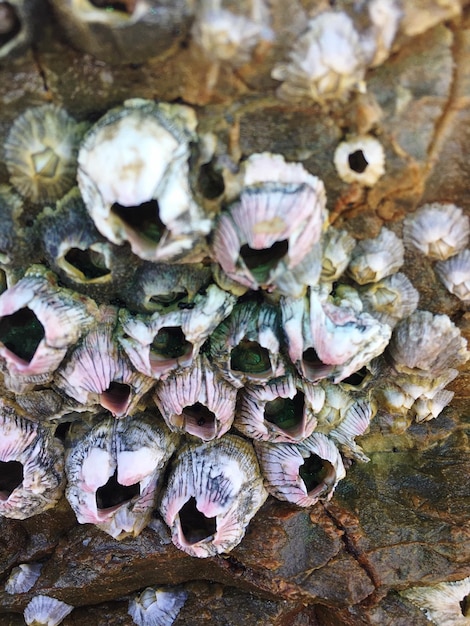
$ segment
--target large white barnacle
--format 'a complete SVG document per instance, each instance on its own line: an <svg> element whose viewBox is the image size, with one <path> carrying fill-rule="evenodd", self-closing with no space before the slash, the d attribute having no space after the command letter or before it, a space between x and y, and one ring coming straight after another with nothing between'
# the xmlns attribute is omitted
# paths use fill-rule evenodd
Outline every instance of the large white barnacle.
<svg viewBox="0 0 470 626"><path fill-rule="evenodd" d="M0 406L0 515L16 519L24 519L42 512L54 506L62 495L64 487L63 460L63 451L62 444L52 436L50 432L40 425L16 414L14 410L2 402Z"/></svg>
<svg viewBox="0 0 470 626"><path fill-rule="evenodd" d="M61 623L68 614L70 614L74 607L66 603L49 596L43 595L38 595L33 598L26 607L24 611L24 617L25 621L28 626L56 626Z"/></svg>
<svg viewBox="0 0 470 626"><path fill-rule="evenodd" d="M173 544L193 556L207 557L230 551L240 542L245 533L246 526L264 502L267 496L254 450L248 442L234 435L227 435L221 439L199 444L189 444L180 449L174 460L162 498L159 509L163 518L171 530Z"/></svg>
<svg viewBox="0 0 470 626"><path fill-rule="evenodd" d="M358 284L362 285L379 281L383 278L397 272L404 262L404 247L402 241L391 231L383 227L377 237L363 240L358 242L352 253L352 257L348 267L348 271L351 276Z"/></svg>
<svg viewBox="0 0 470 626"><path fill-rule="evenodd" d="M153 103L145 100L127 100L123 106L109 111L91 128L80 148L78 159L78 182L84 201L99 231L112 242L118 244L128 241L134 253L144 259L155 261L180 260L190 253L197 256L197 250L204 245L203 238L210 231L211 223L192 197L188 176L189 143L195 139L196 118L193 110L184 106Z"/></svg>
<svg viewBox="0 0 470 626"><path fill-rule="evenodd" d="M128 612L137 626L171 626L175 620L186 601L188 594L184 589L176 587L175 588L165 587L155 588L147 587L143 592L129 602L129 607Z"/></svg>
<svg viewBox="0 0 470 626"><path fill-rule="evenodd" d="M400 595L409 600L423 611L430 622L436 626L468 626L470 619L470 576L459 581L451 582L443 582L431 586L413 587L404 591L400 592Z"/></svg>
<svg viewBox="0 0 470 626"><path fill-rule="evenodd" d="M340 454L333 441L323 434L319 433L315 433L300 443L273 443L262 441L255 441L256 451L268 491L278 499L294 503L300 506L309 507L320 500L327 500L331 499L336 486L341 479L345 477L345 470Z"/></svg>
<svg viewBox="0 0 470 626"><path fill-rule="evenodd" d="M72 429L68 435L65 462L67 481L66 496L80 523L94 523L101 529L117 539L138 535L150 520L164 469L178 442L178 436L168 430L165 424L146 414L137 414L130 418L117 421L107 417L88 430L82 426Z"/></svg>
<svg viewBox="0 0 470 626"><path fill-rule="evenodd" d="M74 185L77 168L76 161L79 143L84 131L83 125L77 123L63 108L49 104L27 110L15 120L5 142L5 161L10 174L11 182L21 195L36 203L41 203L58 200Z"/></svg>
<svg viewBox="0 0 470 626"><path fill-rule="evenodd" d="M435 266L435 272L448 291L456 296L465 303L470 303L470 250L466 249L458 254L446 260L437 262Z"/></svg>
<svg viewBox="0 0 470 626"><path fill-rule="evenodd" d="M404 220L403 237L406 246L415 248L433 260L445 260L461 251L468 245L470 234L470 219L463 213L462 209L453 204L430 203L423 206Z"/></svg>
<svg viewBox="0 0 470 626"><path fill-rule="evenodd" d="M278 64L272 72L272 78L283 81L277 93L281 98L295 102L308 98L323 104L336 100L344 100L352 90L358 88L364 79L367 63L358 32L349 16L342 12L338 13L327 11L310 20L307 30L297 40L289 55L290 62Z"/></svg>
<svg viewBox="0 0 470 626"><path fill-rule="evenodd" d="M40 575L43 564L41 563L24 563L26 564L21 564L13 569L5 585L5 591L10 594L15 594L27 592L33 587Z"/></svg>
<svg viewBox="0 0 470 626"><path fill-rule="evenodd" d="M361 288L359 292L366 311L383 323L387 324L393 328L398 321L407 317L416 310L419 299L419 293L413 286L410 280L403 273L396 273L377 282L368 284Z"/></svg>
<svg viewBox="0 0 470 626"><path fill-rule="evenodd" d="M345 141L341 142L335 150L334 159L334 163L339 176L344 181L348 183L358 183L367 187L372 187L384 173L385 156L383 148L380 142L376 138L366 135L364 136L352 137Z"/></svg>

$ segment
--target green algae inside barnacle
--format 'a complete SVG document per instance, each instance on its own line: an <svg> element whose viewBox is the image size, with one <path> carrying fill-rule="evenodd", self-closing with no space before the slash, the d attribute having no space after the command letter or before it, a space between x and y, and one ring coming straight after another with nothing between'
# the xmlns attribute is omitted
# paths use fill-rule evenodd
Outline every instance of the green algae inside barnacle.
<svg viewBox="0 0 470 626"><path fill-rule="evenodd" d="M295 433L302 424L304 413L304 403L305 397L302 391L298 391L293 398L277 398L266 403L264 411L264 419L275 425L286 433L291 434Z"/></svg>
<svg viewBox="0 0 470 626"><path fill-rule="evenodd" d="M123 221L122 222L139 236L153 243L159 243L166 229L165 224L160 220L158 202L155 200L150 200L137 206L124 206L116 202L111 207L111 212Z"/></svg>
<svg viewBox="0 0 470 626"><path fill-rule="evenodd" d="M150 358L166 358L177 359L192 352L192 344L186 340L185 336L181 328L177 327L163 327L158 332L151 344Z"/></svg>
<svg viewBox="0 0 470 626"><path fill-rule="evenodd" d="M268 374L271 370L271 363L269 353L267 349L260 346L258 342L252 341L245 338L232 350L231 357L231 367L234 371L238 371L253 374Z"/></svg>
<svg viewBox="0 0 470 626"><path fill-rule="evenodd" d="M299 468L299 474L305 485L308 494L309 493L323 484L325 489L334 484L335 480L335 471L332 464L328 461L315 454L311 454Z"/></svg>
<svg viewBox="0 0 470 626"><path fill-rule="evenodd" d="M39 344L45 335L43 326L31 309L24 307L13 313L2 317L0 321L0 340L5 346L9 350L17 356L27 362L30 362L34 355Z"/></svg>
<svg viewBox="0 0 470 626"><path fill-rule="evenodd" d="M266 283L272 270L276 267L278 263L288 252L288 240L276 241L271 247L263 249L255 249L245 244L240 248L240 255L246 266L259 284Z"/></svg>

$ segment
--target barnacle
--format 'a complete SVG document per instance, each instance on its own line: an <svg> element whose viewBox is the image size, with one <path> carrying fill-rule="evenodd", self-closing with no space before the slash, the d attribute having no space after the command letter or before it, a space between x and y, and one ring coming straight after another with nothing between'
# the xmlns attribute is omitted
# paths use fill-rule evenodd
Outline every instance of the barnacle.
<svg viewBox="0 0 470 626"><path fill-rule="evenodd" d="M128 612L137 626L150 626L154 625L163 626L171 626L175 620L186 601L187 597L187 592L180 588L153 588L147 587L143 592L129 602L129 607Z"/></svg>
<svg viewBox="0 0 470 626"><path fill-rule="evenodd" d="M49 596L43 595L38 595L33 598L26 607L24 611L24 617L25 621L28 626L56 626L61 623L66 616L72 611L74 607L66 603Z"/></svg>
<svg viewBox="0 0 470 626"><path fill-rule="evenodd" d="M341 179L348 183L358 183L367 187L372 187L384 173L384 169L385 157L383 148L379 141L371 136L362 136L357 137L352 137L347 140L340 143L337 148L334 155L334 164Z"/></svg>
<svg viewBox="0 0 470 626"><path fill-rule="evenodd" d="M42 563L31 563L27 564L21 564L13 569L5 585L5 591L10 594L23 593L30 590L34 585L39 577L42 567Z"/></svg>
<svg viewBox="0 0 470 626"><path fill-rule="evenodd" d="M404 247L402 241L391 231L384 226L377 237L372 239L365 239L357 243L352 253L352 257L348 267L348 271L354 280L361 285L376 282L387 276L394 274L404 264Z"/></svg>
<svg viewBox="0 0 470 626"><path fill-rule="evenodd" d="M425 614L428 620L436 626L467 626L469 619L467 598L470 592L470 577L454 582L445 582L430 586L424 587L413 587L400 593L403 597L419 607Z"/></svg>
<svg viewBox="0 0 470 626"><path fill-rule="evenodd" d="M451 293L455 295L461 300L467 304L470 300L470 250L466 249L461 252L444 261L438 261L435 266L435 271L440 280Z"/></svg>

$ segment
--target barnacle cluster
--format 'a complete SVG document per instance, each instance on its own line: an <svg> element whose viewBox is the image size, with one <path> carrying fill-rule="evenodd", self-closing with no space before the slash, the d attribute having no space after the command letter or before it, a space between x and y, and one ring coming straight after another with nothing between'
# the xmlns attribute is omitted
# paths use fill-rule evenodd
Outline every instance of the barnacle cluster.
<svg viewBox="0 0 470 626"><path fill-rule="evenodd" d="M404 244L394 231L383 227L377 237L357 241L346 231L330 226L323 182L299 163L289 163L280 154L254 154L240 164L216 210L206 205L194 171L198 166L197 117L190 107L133 99L108 112L87 131L56 105L27 110L12 124L5 156L12 186L1 188L0 207L5 226L0 264L5 286L0 296L0 363L7 394L0 411L0 514L21 519L53 507L64 492L80 523L93 523L116 539L139 534L158 512L169 527L174 545L194 556L205 557L232 550L242 539L248 524L269 494L305 507L330 498L352 460L368 461L355 439L365 432L377 410L402 418L408 414L420 422L437 416L453 395L445 389L467 357L466 344L450 318L418 309L418 293L401 269L404 262ZM437 219L419 211L405 226L405 239L441 252L447 246L458 252L469 237L455 211L456 228L446 218L438 228L442 242L420 236L419 229ZM150 589L131 610L137 613L157 609L161 598ZM35 208L33 224L22 224L22 205Z"/></svg>

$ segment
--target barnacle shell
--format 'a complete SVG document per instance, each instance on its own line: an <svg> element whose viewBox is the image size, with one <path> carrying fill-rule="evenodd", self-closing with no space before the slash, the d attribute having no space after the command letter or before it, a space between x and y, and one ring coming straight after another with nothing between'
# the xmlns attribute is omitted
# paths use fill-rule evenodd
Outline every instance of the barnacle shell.
<svg viewBox="0 0 470 626"><path fill-rule="evenodd" d="M470 221L460 208L452 204L431 203L423 206L413 214L408 216L404 222L403 235L405 244L409 247L413 247L432 259L439 260L445 260L461 251L468 245L470 233Z"/></svg>
<svg viewBox="0 0 470 626"><path fill-rule="evenodd" d="M368 457L364 455L362 450L355 441L355 437L364 434L368 428L373 414L373 410L370 402L364 399L359 399L352 404L345 413L345 415L340 424L335 428L328 431L328 436L334 440L345 456L365 462L369 461Z"/></svg>
<svg viewBox="0 0 470 626"><path fill-rule="evenodd" d="M10 594L15 594L27 592L33 587L40 575L42 567L42 563L31 563L27 564L21 564L13 569L5 585L5 591Z"/></svg>
<svg viewBox="0 0 470 626"><path fill-rule="evenodd" d="M26 607L24 611L24 617L25 621L28 626L56 626L61 623L66 616L72 611L74 607L66 603L45 595L38 595L33 598Z"/></svg>
<svg viewBox="0 0 470 626"><path fill-rule="evenodd" d="M320 433L315 433L300 443L280 443L276 444L259 441L255 442L256 451L269 493L281 500L292 502L300 506L310 507L320 499L330 499L337 484L345 475L345 471L341 457L334 443L326 436Z"/></svg>
<svg viewBox="0 0 470 626"><path fill-rule="evenodd" d="M63 464L63 449L61 443L39 424L17 415L12 408L1 402L0 407L0 461L1 471L0 492L0 515L16 519L23 519L42 512L54 506L60 498L64 487Z"/></svg>
<svg viewBox="0 0 470 626"><path fill-rule="evenodd" d="M403 14L400 4L397 0L371 0L368 4L368 12L372 24L368 34L372 42L373 56L369 63L370 67L375 67L385 61L388 56Z"/></svg>
<svg viewBox="0 0 470 626"><path fill-rule="evenodd" d="M325 398L325 392L320 386L311 384L291 374L278 378L262 386L247 385L240 393L234 425L240 432L251 438L274 442L283 442L300 441L311 435L317 423L316 415L322 408Z"/></svg>
<svg viewBox="0 0 470 626"><path fill-rule="evenodd" d="M427 421L437 417L442 411L451 401L454 395L454 392L447 390L438 391L432 398L421 397L416 400L412 407L412 412L415 416L415 421L420 422Z"/></svg>
<svg viewBox="0 0 470 626"><path fill-rule="evenodd" d="M267 496L254 451L249 443L234 435L228 435L221 439L199 444L188 444L178 452L173 464L159 508L163 518L172 531L172 543L192 556L207 557L232 550L242 539L247 525L263 503Z"/></svg>
<svg viewBox="0 0 470 626"><path fill-rule="evenodd" d="M271 73L272 77L283 82L278 91L279 97L296 102L309 97L322 105L331 101L345 99L351 91L359 86L363 80L366 68L366 60L359 36L351 19L346 14L327 11L320 14L309 22L307 30L299 37L290 53L290 62L278 64Z"/></svg>
<svg viewBox="0 0 470 626"><path fill-rule="evenodd" d="M329 227L325 234L323 241L321 280L324 282L332 282L337 280L342 275L349 263L351 254L356 244L355 240L346 230L339 230L332 227Z"/></svg>
<svg viewBox="0 0 470 626"><path fill-rule="evenodd" d="M264 303L259 306L256 302L248 301L239 303L235 306L230 316L220 324L212 334L210 340L210 355L215 366L219 368L223 376L234 386L241 387L248 381L258 384L262 382L282 375L285 370L284 362L280 352L280 323L279 314L276 308Z"/></svg>
<svg viewBox="0 0 470 626"><path fill-rule="evenodd" d="M43 0L11 0L8 2L0 2L0 60L19 55L23 53L33 42L40 31L46 9Z"/></svg>
<svg viewBox="0 0 470 626"><path fill-rule="evenodd" d="M86 205L99 231L116 245L128 240L134 253L144 259L156 261L179 260L202 243L202 237L209 232L211 224L192 197L188 177L189 142L195 139L196 118L191 108L178 105L157 104L144 100L135 99L126 101L124 106L108 111L90 130L81 146L78 158L78 183Z"/></svg>
<svg viewBox="0 0 470 626"><path fill-rule="evenodd" d="M379 141L373 137L365 135L365 136L352 137L345 141L341 142L335 150L334 159L334 163L339 176L343 180L348 183L357 183L371 188L385 172L384 165L385 161L385 157L383 148Z"/></svg>
<svg viewBox="0 0 470 626"><path fill-rule="evenodd" d="M83 426L71 431L66 452L65 467L68 481L66 495L80 523L93 523L118 540L128 536L137 536L149 522L163 471L178 442L177 435L170 433L164 424L158 423L151 415L139 414L130 418L116 421L111 418L103 419L86 433Z"/></svg>
<svg viewBox="0 0 470 626"><path fill-rule="evenodd" d="M76 162L79 142L84 130L83 125L78 123L63 109L55 105L48 104L27 110L14 121L5 143L5 161L10 174L11 182L20 194L36 203L58 200L73 186L77 169Z"/></svg>
<svg viewBox="0 0 470 626"><path fill-rule="evenodd" d="M349 273L355 281L361 285L378 281L385 277L397 272L404 262L404 247L402 241L391 231L383 227L377 237L372 239L365 239L357 243L355 248L352 253L352 258L348 268Z"/></svg>
<svg viewBox="0 0 470 626"><path fill-rule="evenodd" d="M449 291L465 303L470 302L470 250L466 249L458 254L444 261L437 262L435 266L435 272L441 281Z"/></svg>
<svg viewBox="0 0 470 626"><path fill-rule="evenodd" d="M153 380L133 370L115 337L117 321L117 310L113 307L102 306L97 315L97 325L82 340L75 348L67 360L56 373L54 381L57 388L76 400L87 409L99 404L117 417L123 417L132 412L141 398L153 385Z"/></svg>
<svg viewBox="0 0 470 626"><path fill-rule="evenodd" d="M460 332L447 315L434 315L428 311L417 310L412 315L398 323L394 330L390 343L385 354L398 372L407 373L416 373L422 376L435 377L440 375L450 368L456 367L466 362L468 358L465 339L461 336Z"/></svg>
<svg viewBox="0 0 470 626"><path fill-rule="evenodd" d="M187 592L180 588L154 588L148 587L134 599L129 602L129 607L128 612L137 626L171 626L185 603L187 598Z"/></svg>
<svg viewBox="0 0 470 626"><path fill-rule="evenodd" d="M29 384L49 381L54 371L62 361L67 351L90 326L97 308L93 301L57 286L54 275L41 266L32 266L20 281L0 295L0 356L7 371L6 383L9 388L21 392Z"/></svg>
<svg viewBox="0 0 470 626"><path fill-rule="evenodd" d="M187 367L197 357L200 347L216 328L229 314L235 303L235 297L220 289L215 285L209 285L204 294L196 294L193 302L193 306L173 309L161 313L156 312L151 316L133 316L126 310L121 310L119 316L123 332L119 337L119 342L137 370L150 377L159 378L176 368Z"/></svg>
<svg viewBox="0 0 470 626"><path fill-rule="evenodd" d="M469 621L468 604L468 597L470 593L470 576L462 580L453 582L443 582L435 585L423 587L413 587L404 591L400 592L400 595L409 600L423 611L430 622L436 626L468 626Z"/></svg>
<svg viewBox="0 0 470 626"><path fill-rule="evenodd" d="M398 321L407 317L415 311L418 305L419 293L413 286L410 280L403 273L396 273L377 282L368 284L360 290L360 297L364 304L365 310L381 322L387 324L393 328Z"/></svg>
<svg viewBox="0 0 470 626"><path fill-rule="evenodd" d="M222 378L219 372L212 368L208 359L205 355L201 355L190 367L172 374L164 381L158 383L155 390L154 399L161 413L171 430L190 433L206 441L221 437L231 426L234 415L237 390Z"/></svg>

